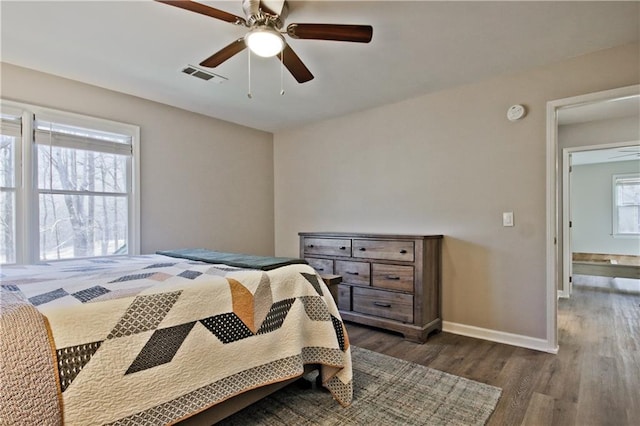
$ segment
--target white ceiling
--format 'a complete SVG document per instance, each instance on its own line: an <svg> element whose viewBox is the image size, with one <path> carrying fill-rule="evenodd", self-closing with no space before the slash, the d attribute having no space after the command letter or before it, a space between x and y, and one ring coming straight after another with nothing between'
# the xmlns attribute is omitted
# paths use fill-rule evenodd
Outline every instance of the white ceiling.
<svg viewBox="0 0 640 426"><path fill-rule="evenodd" d="M182 73L181 69L188 64L196 64L244 34L245 28L149 0L127 1L0 1L1 41L0 57L3 61L149 99L266 131L274 131L377 106L467 83L515 72L639 40L640 2L564 2L544 1L540 2L322 1L292 1L286 23L324 23L369 24L375 29L371 44L286 39L315 76L315 80L299 85L285 70L284 79L285 96L280 95L280 68L277 59L251 58L252 100L247 97L248 76L246 51L238 54L212 71L227 78L223 83L206 82ZM242 16L241 0L202 3Z"/></svg>

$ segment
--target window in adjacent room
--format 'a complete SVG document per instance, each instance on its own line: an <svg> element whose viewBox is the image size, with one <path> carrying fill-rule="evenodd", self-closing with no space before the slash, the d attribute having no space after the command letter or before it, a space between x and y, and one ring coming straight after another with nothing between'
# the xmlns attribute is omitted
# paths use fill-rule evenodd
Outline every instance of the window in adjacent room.
<svg viewBox="0 0 640 426"><path fill-rule="evenodd" d="M4 263L30 263L66 259L139 253L137 169L137 144L139 128L131 125L21 104L23 110L22 119L22 144L23 184L13 187L19 201L15 201L13 229L24 229L23 235L17 234L13 248L13 257L6 255L0 261ZM11 238L3 236L1 252L11 253ZM3 197L11 192L11 182L2 177ZM2 151L0 161L9 165L9 154ZM10 229L4 223L11 216L3 212L3 227ZM20 176L20 172L14 171L14 176Z"/></svg>
<svg viewBox="0 0 640 426"><path fill-rule="evenodd" d="M640 172L631 174L613 175L613 199L614 203L613 208L613 233L617 236L640 236Z"/></svg>

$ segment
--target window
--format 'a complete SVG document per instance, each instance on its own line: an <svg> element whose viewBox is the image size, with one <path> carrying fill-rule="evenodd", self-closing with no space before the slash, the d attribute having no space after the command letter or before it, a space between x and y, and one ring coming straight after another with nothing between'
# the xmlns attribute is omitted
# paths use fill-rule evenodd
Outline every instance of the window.
<svg viewBox="0 0 640 426"><path fill-rule="evenodd" d="M21 113L17 111L11 111L7 108L2 111L0 127L0 248L0 263L14 263L16 259L16 194L17 178L16 174L17 168L17 150L21 136Z"/></svg>
<svg viewBox="0 0 640 426"><path fill-rule="evenodd" d="M640 235L640 173L616 175L613 176L614 211L613 215L614 235L622 236L629 235Z"/></svg>
<svg viewBox="0 0 640 426"><path fill-rule="evenodd" d="M4 122L15 123L15 119L3 113L2 145L0 149L2 200L2 238L0 249L0 263L22 263L125 254L137 254L139 249L137 154L139 127L110 121L26 105L15 104L10 106L22 108L17 127L23 131L5 135ZM23 155L22 170L17 170L20 163L14 160L18 151ZM22 176L22 185L16 185L17 176Z"/></svg>

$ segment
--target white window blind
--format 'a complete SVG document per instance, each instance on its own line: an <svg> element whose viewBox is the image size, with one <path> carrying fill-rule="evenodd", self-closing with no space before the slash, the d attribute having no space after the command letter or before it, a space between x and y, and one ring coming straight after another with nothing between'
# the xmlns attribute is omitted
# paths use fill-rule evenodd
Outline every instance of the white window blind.
<svg viewBox="0 0 640 426"><path fill-rule="evenodd" d="M49 145L74 149L93 150L91 151L125 155L132 155L131 137L114 133L100 131L73 126L59 124L44 120L36 119L35 128L35 143L42 145Z"/></svg>

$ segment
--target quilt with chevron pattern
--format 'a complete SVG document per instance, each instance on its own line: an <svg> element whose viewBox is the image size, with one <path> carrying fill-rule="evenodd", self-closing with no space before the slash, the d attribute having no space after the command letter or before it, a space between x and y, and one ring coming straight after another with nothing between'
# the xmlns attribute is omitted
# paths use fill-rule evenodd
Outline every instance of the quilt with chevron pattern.
<svg viewBox="0 0 640 426"><path fill-rule="evenodd" d="M54 349L57 371L41 374L55 374L59 388L64 423L76 425L111 424L171 424L248 390L301 375L305 364L319 364L323 384L340 404L349 405L352 397L351 358L347 334L329 290L311 267L303 264L290 265L269 271L251 270L155 255L120 258L101 258L28 266L3 267L0 285L2 292L33 306L44 316Z"/></svg>

